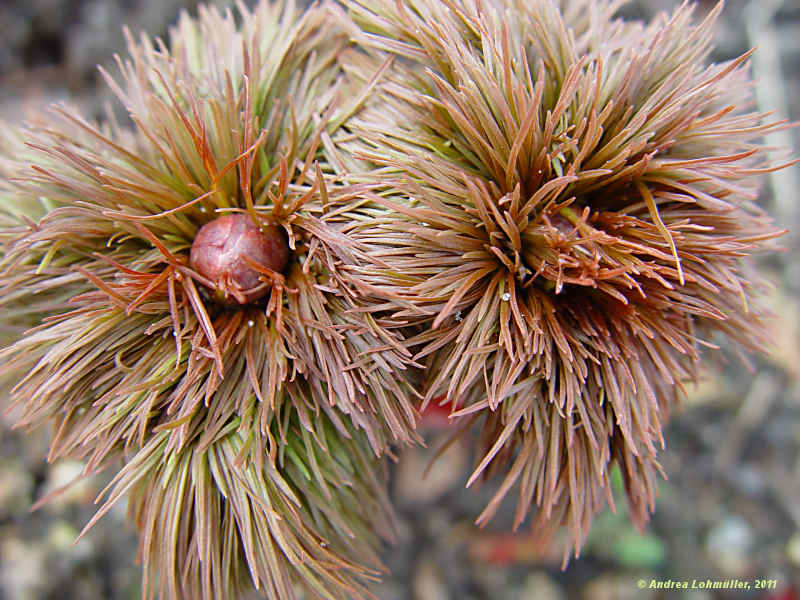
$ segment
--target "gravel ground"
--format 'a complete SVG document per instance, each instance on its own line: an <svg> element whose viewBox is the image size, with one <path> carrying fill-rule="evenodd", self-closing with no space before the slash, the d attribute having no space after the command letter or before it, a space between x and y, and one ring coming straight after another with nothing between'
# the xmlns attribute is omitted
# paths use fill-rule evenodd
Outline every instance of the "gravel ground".
<svg viewBox="0 0 800 600"><path fill-rule="evenodd" d="M391 573L375 590L380 600L512 600L716 598L800 599L800 242L800 214L795 201L800 172L796 167L768 179L764 203L782 226L794 231L782 240L786 251L762 265L776 286L768 299L777 317L772 324L775 350L749 371L732 361L691 393L666 432L667 447L661 456L668 479L660 484L656 514L642 537L628 525L623 506L598 518L583 555L561 570L559 547L539 548L523 533L507 534L508 516L501 515L489 529L476 530L471 521L485 501L490 489L462 490L472 459L466 444L455 445L420 485L421 472L447 432L433 422L428 425L429 449L409 449L394 468L393 487L401 522L399 543L384 554ZM75 463L45 464L46 433L25 434L9 430L13 415L6 415L0 428L0 600L125 600L139 597L139 571L135 564L136 540L124 523L124 507L115 510L75 546L74 538L93 513L91 501L104 484L101 478L84 482L32 514L28 509L35 500L72 480L82 467ZM122 50L121 23L162 36L180 9L196 3L158 0L2 0L0 7L0 118L13 122L53 101L67 100L96 115L107 97L97 86L96 61ZM754 67L761 102L796 121L800 120L800 0L730 0L718 29L716 59L726 59L758 44ZM731 592L658 592L646 588L652 578L697 581L732 579L763 583L769 589ZM677 5L677 0L630 3L625 14L642 18ZM769 143L800 148L800 133L795 129Z"/></svg>

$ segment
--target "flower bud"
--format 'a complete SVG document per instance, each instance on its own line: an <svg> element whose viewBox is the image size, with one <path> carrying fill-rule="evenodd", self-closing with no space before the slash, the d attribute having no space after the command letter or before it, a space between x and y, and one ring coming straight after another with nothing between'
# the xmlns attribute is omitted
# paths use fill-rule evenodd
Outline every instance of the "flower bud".
<svg viewBox="0 0 800 600"><path fill-rule="evenodd" d="M289 249L284 235L279 228L271 224L263 224L259 227L248 214L233 213L219 217L200 228L192 245L190 253L190 265L202 276L215 284L214 299L223 304L236 305L248 304L262 298L269 292L271 285L269 280L256 266L276 272L283 271L288 261Z"/></svg>

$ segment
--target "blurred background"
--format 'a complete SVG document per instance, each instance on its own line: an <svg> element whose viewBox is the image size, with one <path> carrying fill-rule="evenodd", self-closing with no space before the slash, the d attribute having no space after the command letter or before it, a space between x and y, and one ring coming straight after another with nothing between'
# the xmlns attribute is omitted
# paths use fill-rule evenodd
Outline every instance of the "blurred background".
<svg viewBox="0 0 800 600"><path fill-rule="evenodd" d="M800 209L797 205L800 170L796 167L764 179L764 205L781 227L793 230L781 241L786 251L763 262L763 269L776 286L767 300L776 315L771 332L774 348L769 357L757 358L752 372L737 362L721 365L697 388L692 387L666 432L666 449L660 456L668 479L660 484L656 512L643 536L629 526L623 501L618 502L616 514L606 510L596 521L582 555L562 570L560 546L540 547L523 532L509 534L512 506L483 531L471 523L490 496L491 486L466 491L462 488L473 462L467 441L453 446L423 480L422 473L449 433L445 416L433 411L422 420L429 448L406 450L393 467L392 493L400 515L399 542L384 553L391 574L374 588L379 600L613 600L662 598L800 600ZM140 597L135 537L124 521L124 507L118 506L75 546L72 542L93 513L91 503L105 482L100 478L84 482L36 512L28 512L33 501L74 479L83 466L77 463L46 464L47 432L12 432L10 418L3 416L0 420L0 600L132 600ZM114 73L113 53L125 51L121 25L163 36L182 8L193 10L197 2L186 0L0 0L0 119L14 123L58 100L77 104L85 115L99 116L109 96L96 72L98 62ZM800 121L800 0L728 0L717 30L714 60L726 60L758 45L752 64L760 108L777 110L777 117ZM763 586L764 590L667 592L638 588L652 579L711 580L739 579ZM677 6L678 0L630 1L623 15L642 19ZM800 128L768 139L770 145L800 149ZM709 11L714 2L699 2L698 11Z"/></svg>

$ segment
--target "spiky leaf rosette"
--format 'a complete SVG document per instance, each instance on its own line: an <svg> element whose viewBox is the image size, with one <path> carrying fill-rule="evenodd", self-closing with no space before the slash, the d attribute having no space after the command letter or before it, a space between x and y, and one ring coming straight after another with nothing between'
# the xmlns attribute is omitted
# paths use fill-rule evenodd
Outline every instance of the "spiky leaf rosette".
<svg viewBox="0 0 800 600"><path fill-rule="evenodd" d="M362 228L361 236L378 246L389 268L363 270L405 306L397 316L423 329L409 341L427 368L426 398L451 403L454 417L482 421L481 456L470 483L482 474L503 473L501 488L477 521L486 522L512 487L519 486L517 525L536 507L534 526L546 533L565 523L574 545L579 548L593 515L610 499L609 470L614 462L621 466L634 521L644 523L653 507L661 431L683 383L697 376L701 350L720 332L749 349L759 349L764 336L747 258L779 233L756 206L758 175L768 169L759 137L782 124L762 125L762 115L751 113L746 56L724 64L706 64L716 10L697 25L687 4L647 25L613 19L615 3L584 0L519 2L456 0L353 0L349 6L363 29L361 40L382 52L400 54L371 115L365 113L349 123L363 140L356 151L381 166L383 178L393 169L396 182L382 193L382 202L403 217Z"/></svg>
<svg viewBox="0 0 800 600"><path fill-rule="evenodd" d="M197 505L192 526L200 533L219 526L215 516L223 515L225 536L184 538L191 529L178 521L179 512L165 513L172 530L145 518L138 523L143 530L163 533L157 544L145 541L144 560L161 578L160 588L173 594L184 580L200 585L204 598L219 597L217 585L228 588L214 564L246 564L254 580L279 598L292 578L330 589L328 597L342 597L362 572L355 564L371 551L373 539L361 532L384 517L342 509L335 519L329 510L362 495L379 497L370 470L381 472L377 457L357 475L313 454L333 443L362 452L362 434L378 456L393 442L413 439L414 413L404 375L408 351L374 313L367 312L369 288L350 267L366 258L346 229L361 214L363 185L343 184L321 150L342 122L360 106L374 72L348 78L337 58L350 43L342 12L328 4L300 14L289 1L240 10L239 16L202 8L198 20L184 15L166 44L130 40L130 61L120 61L123 81L105 77L128 111L133 128L110 122L99 128L61 107L53 125L37 124L21 134L28 147L3 157L3 170L11 175L2 193L14 199L3 218L0 305L18 323L37 325L0 353L2 372L18 381L13 395L23 426L54 425L50 459L68 455L88 459L87 473L130 455L124 474L140 490L135 503L147 512L160 498L144 498L147 489L177 500L193 493L197 503L216 498L217 508ZM310 466L314 483L281 491L280 507L269 508L273 496L258 497L284 465L290 430L307 445L299 460ZM194 244L203 225L235 217L236 244L213 238ZM201 465L219 453L213 487ZM274 566L275 550L266 544L279 544L292 566ZM329 545L325 553L307 550L312 537ZM261 259L284 244L282 260ZM267 529L252 534L251 512ZM226 260L236 268L212 276ZM149 476L159 477L168 488L154 488ZM255 281L257 290L241 288L243 280ZM179 511L179 504L164 502L165 511Z"/></svg>
<svg viewBox="0 0 800 600"><path fill-rule="evenodd" d="M141 534L140 557L145 566L144 591L165 598L234 598L253 585L269 598L294 599L298 582L309 597L330 599L371 597L363 583L383 571L374 549L379 544L378 533L388 538L393 532L393 521L384 486L383 466L374 459L364 434L349 427L349 440L325 416L315 419L311 430L301 423L296 412L288 412L281 421L274 420L267 436L268 447L255 449L234 420L207 446L192 444L174 448L168 431L156 432L127 462L107 490L108 499L94 519L98 518L126 493L129 497L128 511ZM163 540L171 540L165 550Z"/></svg>

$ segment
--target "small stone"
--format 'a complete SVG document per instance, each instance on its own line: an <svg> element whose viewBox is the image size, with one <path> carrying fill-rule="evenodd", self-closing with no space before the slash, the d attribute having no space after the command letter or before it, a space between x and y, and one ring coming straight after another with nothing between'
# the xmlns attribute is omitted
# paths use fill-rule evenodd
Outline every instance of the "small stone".
<svg viewBox="0 0 800 600"><path fill-rule="evenodd" d="M446 509L434 507L425 512L424 522L427 533L434 539L441 539L451 534L453 525L452 516Z"/></svg>
<svg viewBox="0 0 800 600"><path fill-rule="evenodd" d="M60 557L65 558L74 563L90 558L94 550L94 546L89 536L85 536L76 542L80 532L70 522L63 520L59 520L49 527L47 538L47 543L49 548L57 552Z"/></svg>
<svg viewBox="0 0 800 600"><path fill-rule="evenodd" d="M652 577L646 576L639 578L633 576L609 575L603 575L592 580L583 587L581 597L585 600L649 600L656 597L655 591L647 587Z"/></svg>
<svg viewBox="0 0 800 600"><path fill-rule="evenodd" d="M436 437L427 448L413 447L406 450L400 457L395 484L395 492L399 501L410 504L425 504L433 502L452 489L464 479L467 462L467 450L460 441L453 442L444 453L436 457L437 452L450 438L451 434L447 433Z"/></svg>
<svg viewBox="0 0 800 600"><path fill-rule="evenodd" d="M484 596L495 600L497 590L503 590L508 587L509 579L509 570L492 565L492 568L483 568L475 569L472 574L472 578L482 591ZM487 564L476 560L473 564Z"/></svg>
<svg viewBox="0 0 800 600"><path fill-rule="evenodd" d="M688 405L696 406L705 405L718 400L724 395L725 391L724 379L718 374L711 374L700 379L698 383L688 386L686 401Z"/></svg>
<svg viewBox="0 0 800 600"><path fill-rule="evenodd" d="M407 592L406 587L397 582L386 581L382 581L372 586L371 591L376 595L374 596L383 600L407 600Z"/></svg>
<svg viewBox="0 0 800 600"><path fill-rule="evenodd" d="M766 493L767 489L767 485L764 479L764 475L757 467L746 465L738 469L735 474L735 482L738 488L744 493L752 497L757 497Z"/></svg>
<svg viewBox="0 0 800 600"><path fill-rule="evenodd" d="M0 515L6 516L25 511L31 504L31 495L34 485L33 478L30 473L26 472L21 464L9 461L3 461L0 465Z"/></svg>
<svg viewBox="0 0 800 600"><path fill-rule="evenodd" d="M70 587L74 598L87 598L104 598L103 588L103 584L100 573L93 571L91 572L80 572L75 574L70 581Z"/></svg>
<svg viewBox="0 0 800 600"><path fill-rule="evenodd" d="M710 530L706 543L706 550L711 559L716 563L723 572L729 575L742 575L748 572L750 561L750 553L753 542L753 534L751 526L743 518L736 516L726 518Z"/></svg>
<svg viewBox="0 0 800 600"><path fill-rule="evenodd" d="M687 590L684 596L685 600L713 600L711 593L705 590Z"/></svg>
<svg viewBox="0 0 800 600"><path fill-rule="evenodd" d="M651 533L641 533L631 529L619 533L613 544L613 554L619 563L629 568L654 568L665 562L667 552L663 542L659 537Z"/></svg>
<svg viewBox="0 0 800 600"><path fill-rule="evenodd" d="M49 528L48 535L48 545L52 548L58 551L63 551L72 546L79 532L70 524L65 521L58 521Z"/></svg>
<svg viewBox="0 0 800 600"><path fill-rule="evenodd" d="M795 533L790 539L787 544L786 549L786 554L791 563L796 566L800 568L800 533Z"/></svg>
<svg viewBox="0 0 800 600"><path fill-rule="evenodd" d="M79 461L63 460L50 465L42 496L56 492L50 501L44 504L45 509L55 511L70 505L85 505L93 501L98 491L92 483L91 478L83 477L84 465Z"/></svg>
<svg viewBox="0 0 800 600"><path fill-rule="evenodd" d="M767 308L775 314L775 318L770 320L768 324L771 351L768 357L774 364L796 380L800 377L800 317L798 313L796 303L784 288L778 288L765 296Z"/></svg>
<svg viewBox="0 0 800 600"><path fill-rule="evenodd" d="M449 600L449 595L442 571L429 557L423 557L417 564L414 571L412 588L414 600Z"/></svg>
<svg viewBox="0 0 800 600"><path fill-rule="evenodd" d="M6 537L4 531L0 536L3 540L0 546L0 589L2 597L8 600L30 600L41 597L42 587L47 580L42 574L46 573L45 565L47 554L45 547L41 544L22 540L15 536Z"/></svg>
<svg viewBox="0 0 800 600"><path fill-rule="evenodd" d="M520 600L561 600L566 597L564 591L546 572L534 572L526 578L520 598Z"/></svg>

